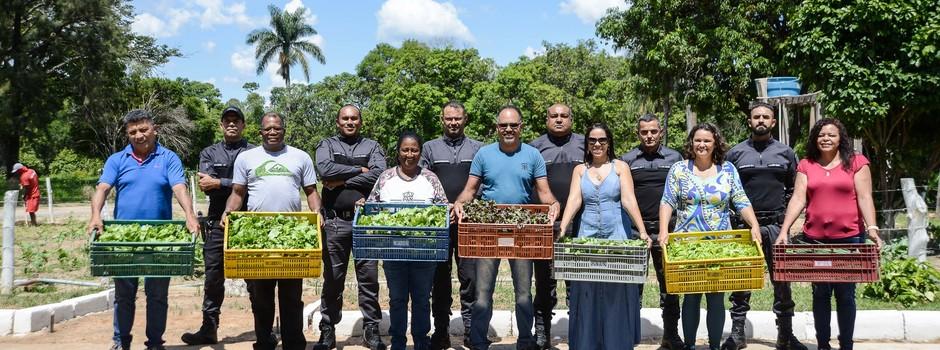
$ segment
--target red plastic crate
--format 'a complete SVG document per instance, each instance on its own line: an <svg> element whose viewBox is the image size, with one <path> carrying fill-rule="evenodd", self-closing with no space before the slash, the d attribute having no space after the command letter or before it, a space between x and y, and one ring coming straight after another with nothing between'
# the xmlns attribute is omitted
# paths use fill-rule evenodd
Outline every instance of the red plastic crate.
<svg viewBox="0 0 940 350"><path fill-rule="evenodd" d="M773 246L773 279L777 281L794 282L866 283L878 281L880 277L880 252L875 244L781 244ZM832 249L848 250L848 253L835 253Z"/></svg>
<svg viewBox="0 0 940 350"><path fill-rule="evenodd" d="M553 224L531 224L523 225L507 224L465 223L461 222L458 227L458 253L460 257L475 258L541 259L553 259ZM537 213L548 212L550 205L497 205L497 207L521 207Z"/></svg>

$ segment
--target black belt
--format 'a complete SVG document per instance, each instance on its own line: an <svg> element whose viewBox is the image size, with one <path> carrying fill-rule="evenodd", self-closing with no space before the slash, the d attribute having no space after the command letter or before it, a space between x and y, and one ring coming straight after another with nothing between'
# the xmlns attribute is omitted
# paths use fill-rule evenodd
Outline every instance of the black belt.
<svg viewBox="0 0 940 350"><path fill-rule="evenodd" d="M331 219L336 218L341 219L347 221L352 221L354 217L355 211L353 210L340 210L324 209L324 217L327 219Z"/></svg>
<svg viewBox="0 0 940 350"><path fill-rule="evenodd" d="M755 214L757 218L758 223L762 226L773 225L777 225L782 224L783 219L785 214L778 212L756 212Z"/></svg>

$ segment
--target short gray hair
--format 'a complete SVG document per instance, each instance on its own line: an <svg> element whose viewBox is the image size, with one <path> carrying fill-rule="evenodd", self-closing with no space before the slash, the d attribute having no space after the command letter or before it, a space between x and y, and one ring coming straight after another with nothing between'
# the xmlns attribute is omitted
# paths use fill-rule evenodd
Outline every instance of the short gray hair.
<svg viewBox="0 0 940 350"><path fill-rule="evenodd" d="M149 111L141 109L133 109L126 114L123 118L123 124L126 128L126 126L131 123L135 123L141 121L147 121L153 124L154 120L153 115Z"/></svg>

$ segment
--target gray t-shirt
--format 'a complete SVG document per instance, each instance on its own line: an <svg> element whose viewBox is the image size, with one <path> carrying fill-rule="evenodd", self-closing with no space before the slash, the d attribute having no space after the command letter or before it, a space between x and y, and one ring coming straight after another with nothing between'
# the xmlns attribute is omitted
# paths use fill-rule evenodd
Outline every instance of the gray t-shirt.
<svg viewBox="0 0 940 350"><path fill-rule="evenodd" d="M262 146L241 152L235 161L232 184L247 185L248 193L248 211L283 212L294 212L301 211L301 188L315 185L317 181L314 165L311 157L304 151L285 145L284 149L278 152L268 152Z"/></svg>

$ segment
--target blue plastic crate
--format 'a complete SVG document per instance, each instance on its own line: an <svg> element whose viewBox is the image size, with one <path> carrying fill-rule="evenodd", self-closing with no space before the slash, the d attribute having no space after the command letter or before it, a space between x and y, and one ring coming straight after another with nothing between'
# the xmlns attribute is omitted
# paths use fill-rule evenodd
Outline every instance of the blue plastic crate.
<svg viewBox="0 0 940 350"><path fill-rule="evenodd" d="M447 206L443 205L422 203L367 203L356 212L353 222L353 254L356 259L369 260L408 261L446 261L449 256L450 239L449 228L450 222L446 219L444 227L407 227L363 226L358 224L360 215L369 215L384 211L394 212L406 208L419 208L433 206ZM420 236L414 234L420 232Z"/></svg>

